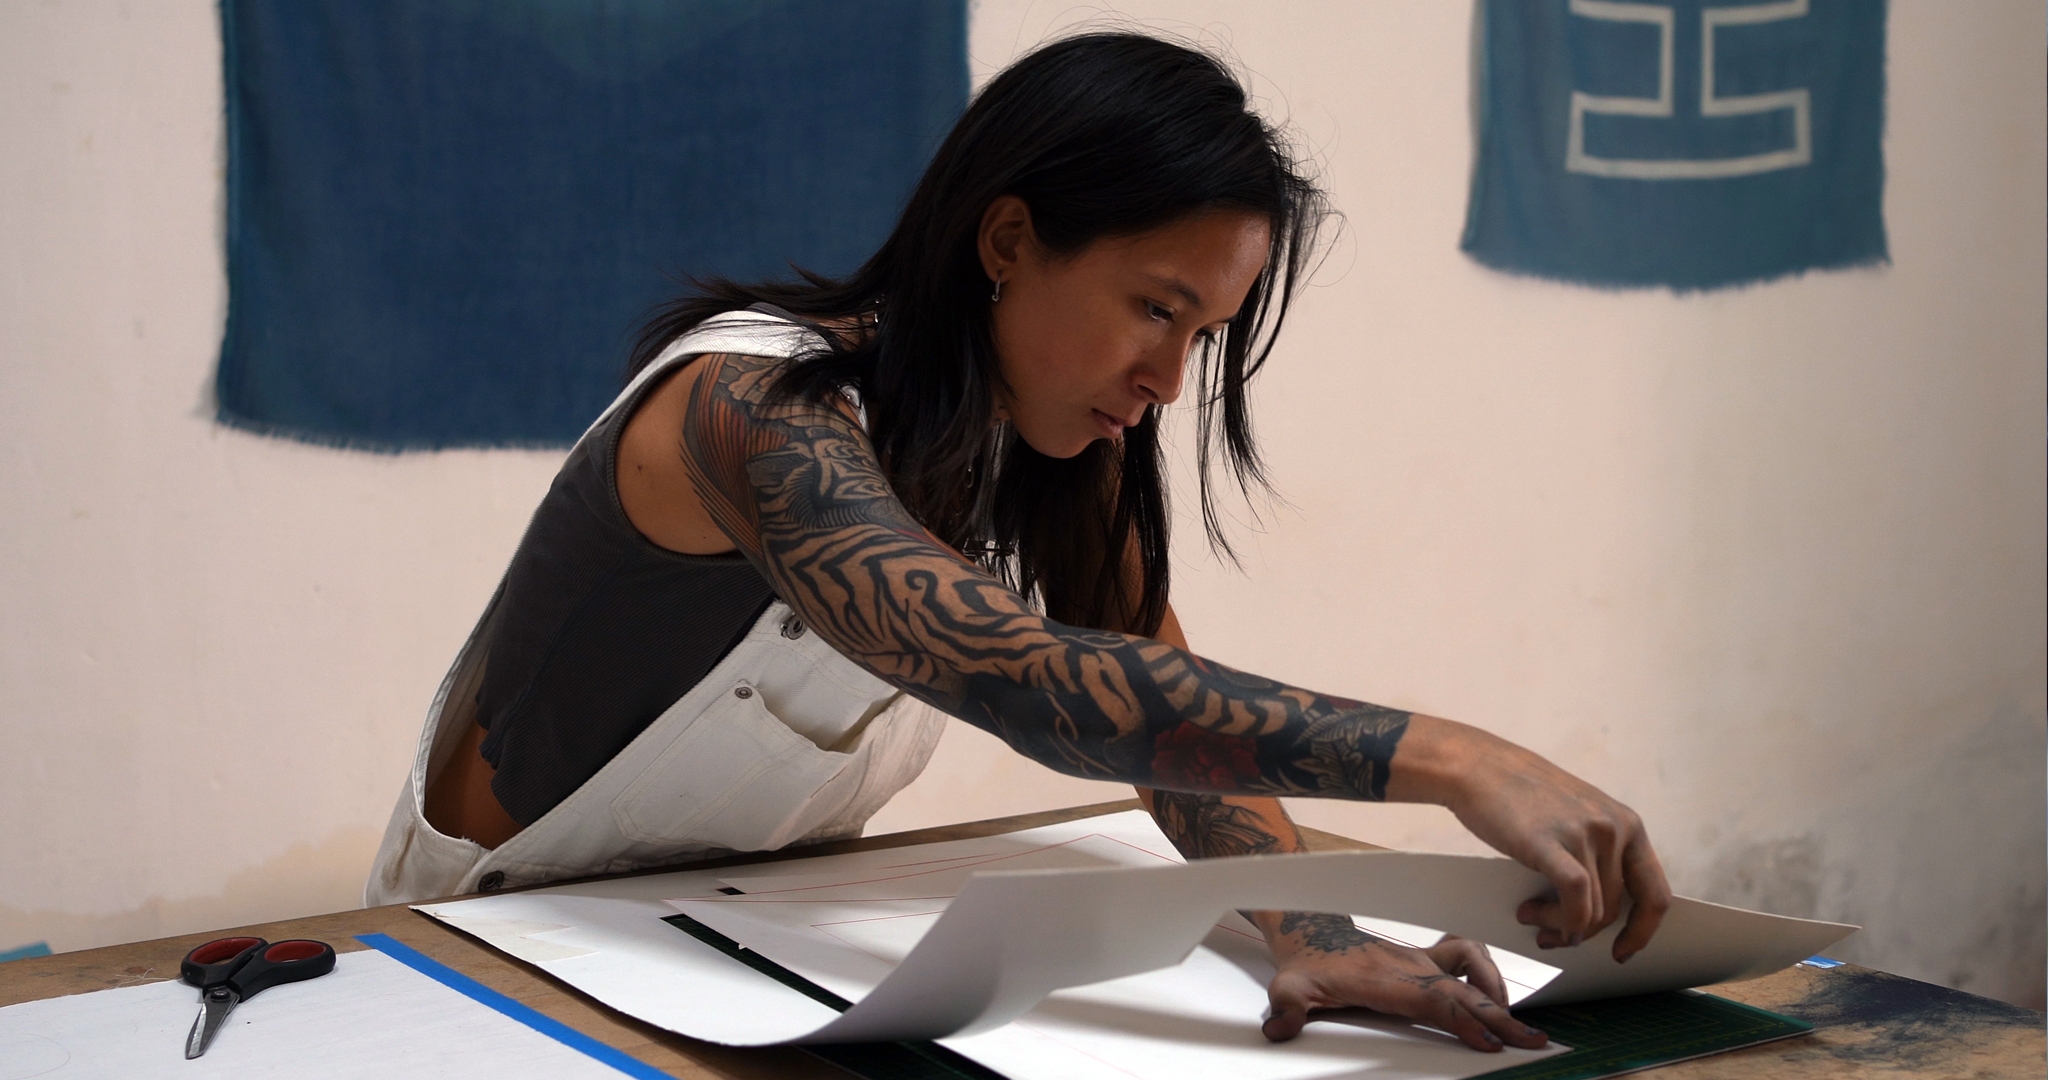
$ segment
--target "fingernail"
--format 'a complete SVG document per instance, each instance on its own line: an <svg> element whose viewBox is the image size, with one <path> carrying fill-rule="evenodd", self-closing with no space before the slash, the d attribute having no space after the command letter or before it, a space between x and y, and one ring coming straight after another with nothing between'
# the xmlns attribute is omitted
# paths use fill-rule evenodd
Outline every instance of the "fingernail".
<svg viewBox="0 0 2048 1080"><path fill-rule="evenodd" d="M1624 964L1635 954L1632 952L1623 952L1615 957L1617 964Z"/></svg>
<svg viewBox="0 0 2048 1080"><path fill-rule="evenodd" d="M1542 1031L1536 1028L1529 1026L1525 1026L1524 1033L1531 1038L1542 1038L1547 1040L1547 1035Z"/></svg>
<svg viewBox="0 0 2048 1080"><path fill-rule="evenodd" d="M1489 1030L1482 1033L1489 1045L1497 1047L1502 1046L1502 1040Z"/></svg>
<svg viewBox="0 0 2048 1080"><path fill-rule="evenodd" d="M1579 933L1574 933L1569 937L1568 946L1575 947L1582 943L1583 935Z"/></svg>

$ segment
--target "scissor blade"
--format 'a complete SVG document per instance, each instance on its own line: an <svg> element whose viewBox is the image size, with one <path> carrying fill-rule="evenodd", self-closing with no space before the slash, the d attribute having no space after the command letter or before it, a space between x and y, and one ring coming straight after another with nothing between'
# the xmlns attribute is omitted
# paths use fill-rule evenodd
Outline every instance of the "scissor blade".
<svg viewBox="0 0 2048 1080"><path fill-rule="evenodd" d="M239 1002L239 996L225 987L217 987L207 993L203 999L201 1012L196 1018L187 1040L185 1055L187 1059L197 1058L204 1053L227 1017Z"/></svg>

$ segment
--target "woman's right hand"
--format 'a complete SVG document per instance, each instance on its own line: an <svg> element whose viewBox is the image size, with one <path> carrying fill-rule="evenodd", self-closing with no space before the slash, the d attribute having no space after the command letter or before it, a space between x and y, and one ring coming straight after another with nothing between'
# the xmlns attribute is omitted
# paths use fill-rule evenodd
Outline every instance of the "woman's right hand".
<svg viewBox="0 0 2048 1080"><path fill-rule="evenodd" d="M1648 943L1670 905L1671 893L1660 863L1639 817L1623 804L1529 750L1470 726L1415 714L1393 757L1387 789L1388 801L1436 803L1448 807L1480 840L1549 878L1555 894L1525 901L1516 912L1520 922L1539 927L1538 945L1547 948L1576 945L1610 925L1622 911L1624 892L1634 903L1611 951L1616 961L1625 961Z"/></svg>

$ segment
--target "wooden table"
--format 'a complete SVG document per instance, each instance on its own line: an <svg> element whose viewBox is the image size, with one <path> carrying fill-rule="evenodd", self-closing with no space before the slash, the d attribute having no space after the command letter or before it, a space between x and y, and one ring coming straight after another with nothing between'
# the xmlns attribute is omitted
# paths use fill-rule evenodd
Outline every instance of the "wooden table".
<svg viewBox="0 0 2048 1080"><path fill-rule="evenodd" d="M1652 1070L1657 1077L1677 1080L1832 1077L1880 1074L1948 1078L2042 1077L2047 1050L2041 1013L1845 964L1829 971L1799 966L1759 980L1713 987L1716 994L1818 1024L1814 1035ZM735 1049L689 1039L628 1017L544 976L541 972L401 905L343 912L0 963L0 1006L177 977L180 958L192 947L217 936L252 935L275 939L307 937L329 941L342 953L363 948L354 935L380 932L392 937L539 1011L678 1077L846 1080L847 1074L794 1048ZM1135 799L823 845L802 850L805 856L983 836L1136 808ZM1310 847L1319 850L1370 848L1360 842L1305 828ZM768 854L690 864L691 869L774 860L778 855Z"/></svg>

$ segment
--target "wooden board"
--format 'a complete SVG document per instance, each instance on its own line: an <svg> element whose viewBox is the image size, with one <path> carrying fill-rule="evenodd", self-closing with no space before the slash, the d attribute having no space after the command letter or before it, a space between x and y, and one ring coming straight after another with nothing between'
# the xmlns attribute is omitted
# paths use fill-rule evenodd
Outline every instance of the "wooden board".
<svg viewBox="0 0 2048 1080"><path fill-rule="evenodd" d="M1763 979L1711 988L1717 994L1821 1025L1813 1036L1653 1070L1659 1080L1732 1080L1736 1078L1829 1078L1870 1074L1946 1078L2043 1077L2047 1047L2041 1014L1974 996L1847 965L1826 971L1800 966ZM628 1017L546 977L538 969L498 952L401 905L342 912L25 959L0 964L0 1005L177 978L179 961L192 947L216 937L246 934L275 939L301 937L327 940L340 952L357 951L357 934L384 933L555 1019L682 1079L845 1080L846 1073L792 1048L735 1049L689 1039ZM757 855L690 864L691 869L769 861L793 855L829 854L983 836L1137 808L1135 799L814 846L795 853ZM1312 850L1366 849L1375 846L1311 829L1302 830Z"/></svg>

